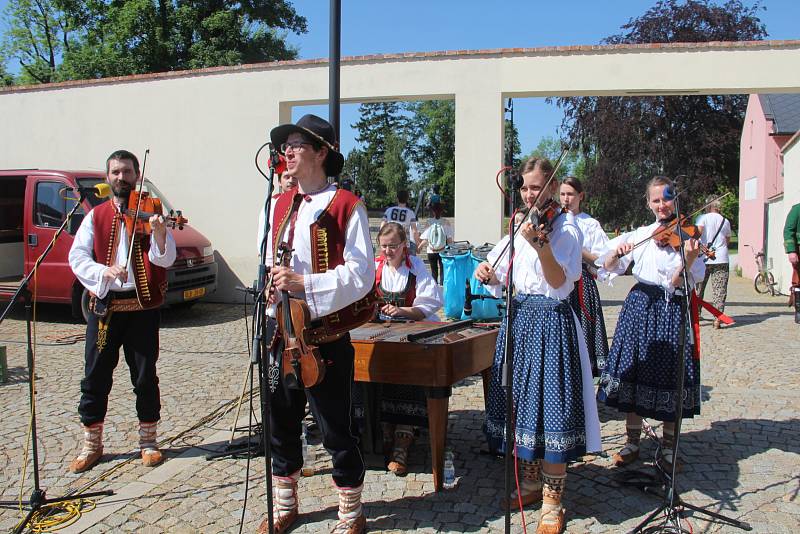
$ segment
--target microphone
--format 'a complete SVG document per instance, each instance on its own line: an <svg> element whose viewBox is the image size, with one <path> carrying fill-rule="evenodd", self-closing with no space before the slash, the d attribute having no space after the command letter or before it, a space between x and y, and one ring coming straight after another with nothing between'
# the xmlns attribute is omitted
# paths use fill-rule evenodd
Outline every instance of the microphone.
<svg viewBox="0 0 800 534"><path fill-rule="evenodd" d="M65 191L78 191L81 196L85 197L91 194L95 195L98 198L106 198L112 196L112 191L110 185L104 182L100 182L94 186L89 187L79 186L76 188L69 187L65 188Z"/></svg>
<svg viewBox="0 0 800 534"><path fill-rule="evenodd" d="M686 178L686 175L678 175L673 180L676 185L669 185L665 186L663 192L663 196L664 200L670 201L674 199L686 190L684 188L677 190L677 183L679 178Z"/></svg>
<svg viewBox="0 0 800 534"><path fill-rule="evenodd" d="M668 185L664 187L663 192L663 196L664 200L670 201L675 199L679 193L677 192L673 186Z"/></svg>
<svg viewBox="0 0 800 534"><path fill-rule="evenodd" d="M279 175L286 171L286 158L277 151L272 143L269 143L270 158L268 160L268 166L274 170L275 174Z"/></svg>
<svg viewBox="0 0 800 534"><path fill-rule="evenodd" d="M465 304L463 310L463 314L466 316L470 316L472 312L472 298L470 282L468 278L465 285Z"/></svg>

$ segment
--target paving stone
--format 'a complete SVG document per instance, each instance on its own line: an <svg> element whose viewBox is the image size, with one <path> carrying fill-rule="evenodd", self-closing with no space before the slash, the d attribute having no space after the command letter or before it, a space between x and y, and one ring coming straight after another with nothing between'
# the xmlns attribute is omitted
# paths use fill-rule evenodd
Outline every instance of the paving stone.
<svg viewBox="0 0 800 534"><path fill-rule="evenodd" d="M702 321L702 372L705 400L701 415L684 423L680 450L685 464L677 482L686 501L752 523L755 532L795 532L800 521L797 481L800 476L800 366L796 366L798 327L782 299L753 294L751 282L732 276L726 312L741 320L735 326L714 331L709 321ZM246 460L228 459L171 464L194 444L210 448L209 437L232 424L232 412L199 426L200 419L239 396L247 367L245 325L240 306L199 303L190 310L164 310L159 365L163 409L159 432L162 439L186 433L171 443L165 466L182 465L181 469L84 531L92 533L131 531L142 532L205 533L238 531L245 494ZM481 380L469 377L452 389L448 442L456 454L457 488L434 495L426 431L411 449L410 474L401 479L382 469L369 469L365 478L364 502L371 532L502 532L505 520L497 504L503 493L503 460L482 454L483 401ZM97 467L81 475L68 474L66 466L80 447L80 429L75 412L82 370L83 344L55 346L40 345L37 350L37 404L41 477L52 497L74 490L113 469L90 490L113 489L119 492L153 471L138 462L138 430L128 372L123 361L116 370L105 429L105 457ZM605 456L590 456L570 466L565 498L569 533L612 533L630 530L657 507L659 500L632 488L615 489L618 470L610 467L609 455L624 443L624 415L600 406ZM23 380L0 385L0 403L5 409L0 424L0 493L7 499L18 495L28 416L27 383ZM311 440L317 474L300 480L301 518L296 533L328 532L335 522L337 498L330 476L331 465L325 449ZM244 530L252 533L266 514L263 458L251 460ZM39 341L83 333L84 326L71 323L63 306L41 306L37 334ZM624 277L611 288L601 286L608 332L613 333L621 303L632 283ZM0 327L0 339L25 339L24 315L13 313ZM741 532L697 515L690 518L694 530L710 533ZM25 345L8 344L9 368L25 369ZM646 437L642 444L642 462L629 468L652 472L654 444ZM18 511L0 508L0 531L12 530L19 517ZM533 506L525 514L529 533L536 529L539 507ZM522 532L521 515L513 512L511 532ZM23 495L27 498L33 483L29 462ZM247 409L244 405L238 425L247 425ZM660 434L660 423L650 421Z"/></svg>

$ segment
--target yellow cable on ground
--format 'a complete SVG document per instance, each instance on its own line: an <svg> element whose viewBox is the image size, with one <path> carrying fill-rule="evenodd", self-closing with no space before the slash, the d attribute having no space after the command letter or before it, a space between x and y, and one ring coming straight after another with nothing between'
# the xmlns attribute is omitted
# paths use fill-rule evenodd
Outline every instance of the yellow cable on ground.
<svg viewBox="0 0 800 534"><path fill-rule="evenodd" d="M82 511L88 511L96 507L94 501L86 499L77 499L73 501L63 501L55 503L45 504L33 513L28 524L30 531L38 533L52 532L69 526L80 518ZM34 283L33 300L32 335L31 358L29 373L29 378L31 386L31 406L28 433L23 454L23 467L20 482L20 491L18 500L20 514L24 513L22 501L29 453L29 448L31 443L34 418L36 411L36 325L38 277L38 268L34 273L33 279ZM22 523L24 517L16 524L18 528Z"/></svg>

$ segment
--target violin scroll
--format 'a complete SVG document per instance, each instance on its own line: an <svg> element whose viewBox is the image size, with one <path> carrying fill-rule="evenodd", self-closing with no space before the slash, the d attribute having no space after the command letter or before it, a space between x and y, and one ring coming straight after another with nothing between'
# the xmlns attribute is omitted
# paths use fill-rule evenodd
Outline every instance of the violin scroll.
<svg viewBox="0 0 800 534"><path fill-rule="evenodd" d="M152 197L148 192L139 192L134 190L130 192L127 203L128 207L122 210L122 212L129 237L133 231L136 235L143 236L148 236L153 232L148 220L154 215L159 215L163 217L167 226L173 229L177 228L182 231L184 226L189 222L187 218L183 217L181 210L170 210L169 215L164 215L163 210L162 201L156 197ZM129 206L139 206L138 213L135 208Z"/></svg>

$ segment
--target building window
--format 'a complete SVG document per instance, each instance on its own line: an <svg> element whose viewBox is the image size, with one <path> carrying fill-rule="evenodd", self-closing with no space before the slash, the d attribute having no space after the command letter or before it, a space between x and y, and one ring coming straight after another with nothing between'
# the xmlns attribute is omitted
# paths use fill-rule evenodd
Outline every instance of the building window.
<svg viewBox="0 0 800 534"><path fill-rule="evenodd" d="M757 197L757 178L758 177L754 176L744 182L744 191L743 200L755 200Z"/></svg>

